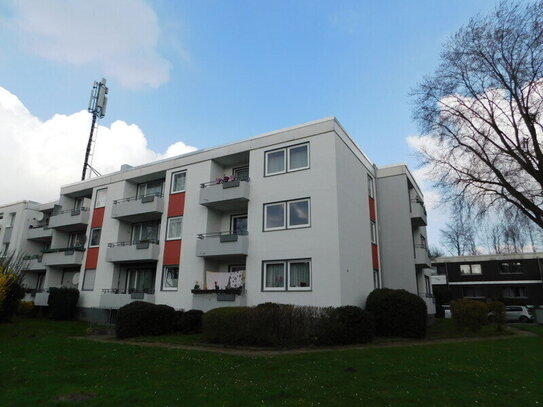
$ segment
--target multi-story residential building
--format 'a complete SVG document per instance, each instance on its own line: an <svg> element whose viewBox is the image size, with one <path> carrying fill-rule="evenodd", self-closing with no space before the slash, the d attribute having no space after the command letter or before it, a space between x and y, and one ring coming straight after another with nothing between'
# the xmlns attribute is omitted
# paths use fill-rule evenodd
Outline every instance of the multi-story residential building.
<svg viewBox="0 0 543 407"><path fill-rule="evenodd" d="M436 271L432 278L432 283L434 287L440 286L449 288L453 298L497 299L511 305L543 305L543 253L519 253L467 256L439 257L432 260Z"/></svg>
<svg viewBox="0 0 543 407"><path fill-rule="evenodd" d="M79 306L89 319L102 319L114 310L136 299L170 305L175 308L208 310L214 307L272 302L319 306L364 305L367 295L376 287L404 288L423 297L429 306L429 313L435 313L429 284L430 264L426 248L426 215L420 189L405 165L377 168L356 145L334 117L269 133L247 140L215 148L202 150L136 167L123 165L120 171L62 187L58 204L53 207L48 223L52 233L50 246L44 249L42 262L46 270L43 287L74 286L81 291ZM47 293L36 295L36 303L43 306Z"/></svg>

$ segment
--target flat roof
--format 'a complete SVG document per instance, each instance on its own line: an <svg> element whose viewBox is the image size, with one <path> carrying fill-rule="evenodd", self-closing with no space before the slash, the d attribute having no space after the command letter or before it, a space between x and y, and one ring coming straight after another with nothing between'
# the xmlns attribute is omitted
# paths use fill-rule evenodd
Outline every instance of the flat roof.
<svg viewBox="0 0 543 407"><path fill-rule="evenodd" d="M455 263L485 261L498 261L513 260L534 259L543 258L543 252L530 252L528 253L522 253L488 254L479 255L457 256L447 256L437 257L432 260L432 265L443 263Z"/></svg>

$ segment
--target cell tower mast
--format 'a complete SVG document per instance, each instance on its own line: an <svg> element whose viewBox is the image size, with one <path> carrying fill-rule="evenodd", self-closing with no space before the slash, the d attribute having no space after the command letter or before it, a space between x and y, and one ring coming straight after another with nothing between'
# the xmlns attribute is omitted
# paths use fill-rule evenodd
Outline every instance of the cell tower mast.
<svg viewBox="0 0 543 407"><path fill-rule="evenodd" d="M106 79L102 78L101 82L94 82L90 98L88 110L92 115L92 121L90 133L86 151L81 180L83 181L87 177L87 169L91 170L88 173L91 176L91 172L99 176L100 174L93 168L89 162L89 158L90 158L94 140L93 140L95 129L97 126L97 120L103 118L106 110L108 89L106 85Z"/></svg>

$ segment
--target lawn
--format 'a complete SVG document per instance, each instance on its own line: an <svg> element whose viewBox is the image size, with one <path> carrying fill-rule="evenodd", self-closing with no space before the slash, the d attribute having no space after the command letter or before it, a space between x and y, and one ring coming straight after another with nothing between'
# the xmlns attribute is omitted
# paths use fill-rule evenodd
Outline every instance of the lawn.
<svg viewBox="0 0 543 407"><path fill-rule="evenodd" d="M11 324L0 325L0 406L131 406L326 406L483 406L502 407L543 405L543 331L534 337L515 337L488 341L365 349L266 357L246 357L185 350L143 347L111 343L101 343L69 338L83 333L88 325L78 322L54 322L39 320L24 320ZM54 401L56 397L70 393L93 393L94 399L74 403Z"/></svg>

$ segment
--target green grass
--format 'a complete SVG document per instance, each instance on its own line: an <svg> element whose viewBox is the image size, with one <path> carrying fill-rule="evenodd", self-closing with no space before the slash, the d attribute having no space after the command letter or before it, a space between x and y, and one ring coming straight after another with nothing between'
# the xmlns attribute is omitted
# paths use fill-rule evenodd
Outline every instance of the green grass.
<svg viewBox="0 0 543 407"><path fill-rule="evenodd" d="M428 328L427 337L429 339L462 338L487 337L508 335L512 335L514 333L507 328L502 331L497 330L494 325L484 325L481 330L476 332L473 332L469 330L459 331L455 328L453 321L450 319L436 319L434 324Z"/></svg>
<svg viewBox="0 0 543 407"><path fill-rule="evenodd" d="M175 335L154 336L150 336L130 338L129 341L136 342L143 342L164 343L168 344L191 345L196 345L200 344L204 342L204 338L203 334L189 334L185 335L181 334L173 334Z"/></svg>
<svg viewBox="0 0 543 407"><path fill-rule="evenodd" d="M84 334L87 324L74 322L55 322L35 320L25 320L0 326L0 407L49 406L203 406L224 407L285 406L440 406L479 406L506 407L543 405L543 337L513 337L499 340L386 348L376 348L267 357L245 357L186 350L157 348L87 341L69 337ZM56 396L73 392L95 393L95 399L74 403L52 401Z"/></svg>
<svg viewBox="0 0 543 407"><path fill-rule="evenodd" d="M515 324L514 326L519 329L530 332L534 333L540 336L543 336L543 325L531 324Z"/></svg>

